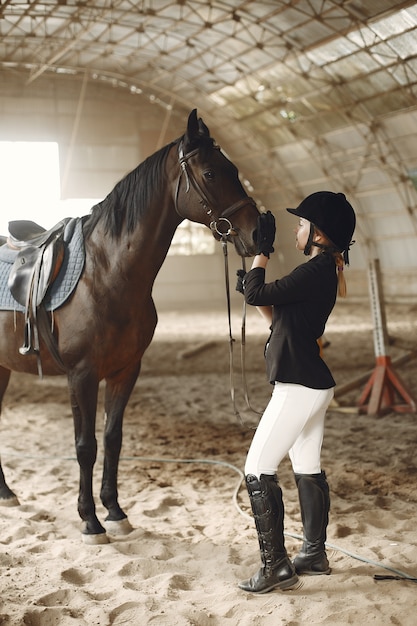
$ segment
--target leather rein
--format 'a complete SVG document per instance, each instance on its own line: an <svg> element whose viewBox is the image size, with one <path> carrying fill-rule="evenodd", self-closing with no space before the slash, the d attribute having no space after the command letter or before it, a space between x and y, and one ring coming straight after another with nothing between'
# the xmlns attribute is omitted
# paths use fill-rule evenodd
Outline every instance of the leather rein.
<svg viewBox="0 0 417 626"><path fill-rule="evenodd" d="M246 196L225 209L218 218L210 223L210 229L218 234L223 248L225 276L225 286L228 318L229 342L230 392L235 416L239 419L242 426L246 426L237 407L234 378L234 356L233 345L235 341L232 333L231 314L230 287L227 242L228 236L236 236L237 232L228 218L247 204L252 204L256 207L255 201L251 197ZM177 202L182 175L186 177L186 194L190 191L191 185L200 197L200 202L204 211L210 216L213 214L214 199L208 197L207 193L201 187L195 177L191 167L188 167L188 160L197 154L200 150L196 149L185 154L183 148L183 143L181 140L178 150L178 154L181 171L176 185L175 202L175 208L178 214L182 217L179 211ZM245 348L246 344L246 304L244 300L242 314L241 337L241 371L244 397L248 409L258 416L262 413L254 410L251 405L249 398L246 374ZM218 222L224 222L227 228L226 232L220 231ZM242 256L242 268L246 273L245 260ZM220 150L218 145L213 148Z"/></svg>
<svg viewBox="0 0 417 626"><path fill-rule="evenodd" d="M232 331L231 315L230 286L228 260L227 239L223 236L221 240L222 244L224 257L225 283L226 296L228 319L229 343L229 364L230 392L234 413L240 422L242 426L256 429L256 427L249 427L243 419L240 412L237 407L234 377L235 379L234 354L233 348L235 341ZM241 374L244 398L248 409L255 415L259 417L263 413L254 409L251 404L249 397L246 373L246 303L243 299L241 330L241 342L240 346L241 368ZM245 258L242 256L242 269L246 272Z"/></svg>

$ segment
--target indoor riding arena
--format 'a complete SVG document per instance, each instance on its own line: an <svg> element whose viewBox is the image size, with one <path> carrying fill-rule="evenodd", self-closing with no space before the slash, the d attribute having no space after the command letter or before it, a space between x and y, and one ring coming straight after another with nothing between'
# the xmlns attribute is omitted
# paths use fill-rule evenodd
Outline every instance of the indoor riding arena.
<svg viewBox="0 0 417 626"><path fill-rule="evenodd" d="M346 0L97 0L4 0L0 8L0 380L0 626L275 626L336 625L415 626L417 597L417 2ZM321 459L331 490L326 546L331 576L300 576L291 589L249 594L237 585L260 567L259 545L244 473L246 455L272 389L266 374L264 348L270 334L269 325L236 289L236 270L249 271L256 253L258 213L272 212L276 225L274 248L266 272L267 283L280 279L308 260L296 247L297 218L286 211L313 193L324 190L344 194L356 212L356 226L344 274L348 296L338 299L317 344L337 384L327 413ZM288 456L277 468L285 503L284 536L289 559L296 557L304 538L298 491Z"/></svg>

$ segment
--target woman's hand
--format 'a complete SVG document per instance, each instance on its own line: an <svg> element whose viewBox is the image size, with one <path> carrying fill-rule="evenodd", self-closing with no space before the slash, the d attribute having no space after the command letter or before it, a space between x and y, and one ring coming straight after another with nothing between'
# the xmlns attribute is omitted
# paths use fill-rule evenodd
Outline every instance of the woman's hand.
<svg viewBox="0 0 417 626"><path fill-rule="evenodd" d="M273 244L275 239L276 231L275 219L270 210L265 213L261 213L258 217L257 224L257 235L256 239L257 249L257 254L262 254L268 258L274 250Z"/></svg>
<svg viewBox="0 0 417 626"><path fill-rule="evenodd" d="M244 294L244 284L243 280L245 275L246 275L246 271L242 269L240 269L236 271L237 276L236 291L241 292L239 293Z"/></svg>

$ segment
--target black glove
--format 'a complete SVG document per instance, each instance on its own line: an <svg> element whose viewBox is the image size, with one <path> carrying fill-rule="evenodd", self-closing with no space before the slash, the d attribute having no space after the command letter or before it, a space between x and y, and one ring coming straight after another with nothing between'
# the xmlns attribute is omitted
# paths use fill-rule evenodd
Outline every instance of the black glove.
<svg viewBox="0 0 417 626"><path fill-rule="evenodd" d="M275 219L273 214L269 210L265 213L261 213L258 217L257 224L257 235L256 239L257 249L257 254L263 254L269 258L270 254L275 251L273 245L276 232Z"/></svg>
<svg viewBox="0 0 417 626"><path fill-rule="evenodd" d="M238 269L236 273L237 273L237 277L236 290L242 294L244 294L244 291L243 280L246 274L246 271L242 269Z"/></svg>

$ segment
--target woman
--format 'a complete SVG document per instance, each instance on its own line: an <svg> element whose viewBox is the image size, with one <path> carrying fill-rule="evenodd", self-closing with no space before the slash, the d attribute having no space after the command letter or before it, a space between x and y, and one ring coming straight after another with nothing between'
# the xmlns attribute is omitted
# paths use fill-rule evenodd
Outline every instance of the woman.
<svg viewBox="0 0 417 626"><path fill-rule="evenodd" d="M284 278L265 284L265 271L275 238L275 220L270 212L260 215L258 223L258 249L250 271L246 275L240 269L237 289L243 293L248 304L256 306L271 326L271 333L265 349L266 366L269 380L274 386L271 398L263 414L250 447L245 464L246 483L259 540L262 566L253 577L240 583L240 589L256 593L265 593L275 588L288 589L297 584L298 574L317 575L331 573L325 550L326 533L330 503L328 482L320 463L325 413L333 397L335 382L320 354L318 339L323 335L326 322L335 304L337 292L344 297L347 291L342 268L348 263L348 253L356 223L354 209L342 193L321 191L308 195L296 209L286 209L299 218L296 234L296 247L310 258ZM299 495L304 540L301 550L292 563L288 557L284 543L282 492L276 477L276 470L287 452L291 460Z"/></svg>

